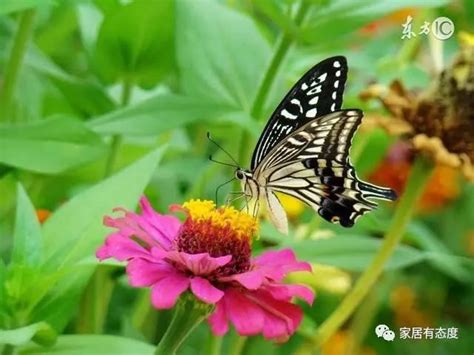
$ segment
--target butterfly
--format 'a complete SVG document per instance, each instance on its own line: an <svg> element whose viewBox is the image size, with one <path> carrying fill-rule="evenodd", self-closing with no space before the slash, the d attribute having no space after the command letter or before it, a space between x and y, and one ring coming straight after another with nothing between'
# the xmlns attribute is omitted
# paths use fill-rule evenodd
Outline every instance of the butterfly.
<svg viewBox="0 0 474 355"><path fill-rule="evenodd" d="M362 111L358 109L341 109L343 95L348 69L345 57L335 56L324 60L313 67L294 85L274 111L266 125L255 147L249 169L236 168L235 176L241 183L243 193L258 205L263 200L273 225L283 233L287 234L288 230L287 216L276 194L281 193L295 197L313 208L322 218L333 223L337 223L344 227L352 227L359 217L378 206L372 199L395 200L396 195L393 189L375 186L359 179L349 157L349 151L352 139L363 117Z"/></svg>

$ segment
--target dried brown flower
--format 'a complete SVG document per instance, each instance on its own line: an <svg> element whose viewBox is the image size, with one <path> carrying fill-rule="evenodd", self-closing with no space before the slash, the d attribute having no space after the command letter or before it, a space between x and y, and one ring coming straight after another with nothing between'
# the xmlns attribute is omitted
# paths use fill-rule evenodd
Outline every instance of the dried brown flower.
<svg viewBox="0 0 474 355"><path fill-rule="evenodd" d="M463 35L461 45L461 49L451 65L435 77L430 87L422 92L415 92L407 90L400 81L395 81L387 88L377 85L373 85L361 93L361 99L378 98L393 117L389 119L378 117L368 117L369 125L374 125L384 128L389 134L409 136L415 149L428 155L437 162L461 170L468 180L474 181L474 51L474 41L470 35Z"/></svg>

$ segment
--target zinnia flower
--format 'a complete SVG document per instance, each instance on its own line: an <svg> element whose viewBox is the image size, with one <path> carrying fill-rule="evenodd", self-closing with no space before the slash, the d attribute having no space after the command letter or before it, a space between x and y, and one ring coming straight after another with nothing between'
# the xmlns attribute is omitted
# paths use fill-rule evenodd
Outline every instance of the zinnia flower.
<svg viewBox="0 0 474 355"><path fill-rule="evenodd" d="M361 94L361 99L378 98L393 117L389 119L382 119L378 117L368 117L367 123L372 123L385 129L391 134L400 134L410 137L410 143L416 150L424 153L432 158L436 162L462 171L465 177L470 181L474 181L474 144L472 138L474 134L474 73L474 41L471 36L465 34L460 37L461 41L461 50L451 65L436 76L429 88L422 92L408 91L399 81L395 81L387 88L377 85L372 85Z"/></svg>
<svg viewBox="0 0 474 355"><path fill-rule="evenodd" d="M233 324L240 335L255 335L261 333L265 338L283 341L295 332L302 319L302 310L290 301L296 296L311 304L314 297L313 292L305 286L283 284L282 280L289 273L295 271L311 271L311 266L307 263L297 261L294 254L290 249L266 252L255 258L251 258L252 237L257 233L257 222L253 217L229 206L218 208L210 201L191 200L180 206L173 206L172 210L185 212L186 218L182 224L174 215L163 215L155 212L145 197L140 200L142 215L121 209L123 216L115 218L105 217L103 224L118 229L108 236L104 245L99 248L96 255L101 260L112 258L127 262L126 270L131 285L135 287L151 287L151 302L156 309L171 309L183 293L189 290L198 300L216 307L208 319L214 335L224 335L228 330L229 322Z"/></svg>

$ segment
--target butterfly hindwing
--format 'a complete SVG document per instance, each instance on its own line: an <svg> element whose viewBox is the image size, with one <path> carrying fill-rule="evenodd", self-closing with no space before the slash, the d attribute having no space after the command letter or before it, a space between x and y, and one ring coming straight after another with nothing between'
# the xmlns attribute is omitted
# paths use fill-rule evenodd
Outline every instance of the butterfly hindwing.
<svg viewBox="0 0 474 355"><path fill-rule="evenodd" d="M347 75L347 63L345 58L341 56L335 56L327 59L319 63L309 70L293 87L275 110L262 133L257 144L252 157L251 166L251 170L254 170L273 148L283 139L296 130L314 119L339 110L342 104L344 87Z"/></svg>
<svg viewBox="0 0 474 355"><path fill-rule="evenodd" d="M363 182L358 179L352 166L348 155L352 138L362 119L362 111L354 110L344 110L326 115L317 120L311 121L286 137L265 158L256 171L256 175L264 178L267 189L281 192L296 197L312 207L321 216L332 223L339 223L343 226L348 227L352 226L357 218L376 207L375 203L369 198L394 199L393 191L389 189L379 188L373 185Z"/></svg>

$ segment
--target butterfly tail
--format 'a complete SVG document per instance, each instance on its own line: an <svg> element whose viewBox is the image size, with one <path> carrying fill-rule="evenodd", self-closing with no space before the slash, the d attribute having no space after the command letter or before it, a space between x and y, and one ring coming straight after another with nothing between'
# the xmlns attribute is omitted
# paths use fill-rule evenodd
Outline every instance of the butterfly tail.
<svg viewBox="0 0 474 355"><path fill-rule="evenodd" d="M365 182L359 181L359 188L361 189L363 196L369 198L373 198L392 201L395 201L398 197L396 193L393 189L381 187Z"/></svg>

